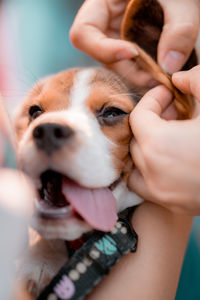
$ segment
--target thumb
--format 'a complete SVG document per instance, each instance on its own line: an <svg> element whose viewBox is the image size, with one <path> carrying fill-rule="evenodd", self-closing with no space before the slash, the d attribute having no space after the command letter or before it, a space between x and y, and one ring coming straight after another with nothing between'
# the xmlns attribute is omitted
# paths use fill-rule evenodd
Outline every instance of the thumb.
<svg viewBox="0 0 200 300"><path fill-rule="evenodd" d="M200 13L199 12L199 5L198 1L194 0L185 0L179 1L169 0L167 1L163 0L159 0L163 8L164 12L164 24L163 29L158 46L158 61L161 66L163 70L170 74L180 70L186 62L193 48L195 43L198 36L199 24Z"/></svg>
<svg viewBox="0 0 200 300"><path fill-rule="evenodd" d="M194 96L199 102L200 100L200 83L199 79L200 75L200 65L197 66L188 71L184 71L178 72L173 74L172 79L174 85L185 94L190 94Z"/></svg>
<svg viewBox="0 0 200 300"><path fill-rule="evenodd" d="M161 116L171 103L173 98L171 93L166 87L162 86L157 86L146 93L139 102L134 109L131 114L129 120L132 131L137 142L143 141L150 136L152 136L154 129L162 126L163 122L167 122L161 118Z"/></svg>

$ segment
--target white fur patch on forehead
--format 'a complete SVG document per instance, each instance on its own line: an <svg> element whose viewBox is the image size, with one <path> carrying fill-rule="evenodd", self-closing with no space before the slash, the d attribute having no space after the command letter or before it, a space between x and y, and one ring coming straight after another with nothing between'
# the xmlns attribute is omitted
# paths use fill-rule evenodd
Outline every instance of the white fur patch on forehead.
<svg viewBox="0 0 200 300"><path fill-rule="evenodd" d="M75 78L73 86L72 86L69 99L70 99L70 105L71 107L78 106L82 106L84 102L87 98L89 95L91 88L91 81L94 75L94 70L90 69L85 69L78 72Z"/></svg>

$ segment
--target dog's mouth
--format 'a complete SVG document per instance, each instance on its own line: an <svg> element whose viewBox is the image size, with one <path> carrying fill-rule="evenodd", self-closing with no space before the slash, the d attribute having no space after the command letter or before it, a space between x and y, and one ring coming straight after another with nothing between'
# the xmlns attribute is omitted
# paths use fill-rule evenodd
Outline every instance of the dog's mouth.
<svg viewBox="0 0 200 300"><path fill-rule="evenodd" d="M36 203L37 212L39 216L47 219L58 219L70 217L73 213L72 208L67 200L64 196L62 192L62 185L63 175L60 173L50 170L48 170L41 174L40 178L42 185L41 189L39 191L40 198L36 200L35 205Z"/></svg>
<svg viewBox="0 0 200 300"><path fill-rule="evenodd" d="M42 186L39 192L40 198L35 201L37 213L40 218L58 220L67 219L74 217L83 220L93 228L102 231L110 231L114 226L117 219L117 208L116 201L112 193L113 184L108 188L98 188L94 189L83 187L78 184L64 175L52 170L47 170L41 174L40 178Z"/></svg>

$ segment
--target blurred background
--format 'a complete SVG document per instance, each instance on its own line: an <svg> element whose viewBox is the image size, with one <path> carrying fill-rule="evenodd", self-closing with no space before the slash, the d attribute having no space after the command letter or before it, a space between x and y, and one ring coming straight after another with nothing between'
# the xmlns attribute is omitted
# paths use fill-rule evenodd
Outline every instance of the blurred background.
<svg viewBox="0 0 200 300"><path fill-rule="evenodd" d="M26 92L36 80L43 76L60 71L67 68L78 66L85 66L98 65L95 61L77 50L71 44L68 35L71 25L79 7L83 1L77 0L7 0L3 2L0 12L0 40L1 44L0 67L0 88L11 115L14 108ZM199 282L200 274L200 219L196 217L193 227L187 251L177 294L176 300L193 300L200 299L200 286Z"/></svg>
<svg viewBox="0 0 200 300"><path fill-rule="evenodd" d="M11 101L18 101L36 80L48 74L57 72L64 69L77 66L87 66L97 64L96 62L74 48L69 41L68 32L78 9L83 1L78 0L74 1L70 0L33 0L7 0L3 2L1 16L1 27L3 32L4 46L4 52L7 54L0 63L4 65L4 69L9 75L9 86L2 91L4 98L8 99L7 104L10 106ZM12 79L12 86L10 81Z"/></svg>

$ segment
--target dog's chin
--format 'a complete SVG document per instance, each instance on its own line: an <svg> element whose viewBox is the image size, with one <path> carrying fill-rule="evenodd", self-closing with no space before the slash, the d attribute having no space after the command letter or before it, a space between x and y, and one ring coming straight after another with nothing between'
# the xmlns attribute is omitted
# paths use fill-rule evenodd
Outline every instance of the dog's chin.
<svg viewBox="0 0 200 300"><path fill-rule="evenodd" d="M49 239L53 239L74 240L81 237L84 234L94 229L92 225L87 222L68 200L69 199L63 191L63 182L75 187L75 189L79 188L78 184L69 178L67 176L52 170L47 170L40 175L40 184L41 188L38 190L38 196L35 200L35 212L34 216L32 220L32 227L38 231L44 238ZM120 178L108 187L111 192L117 185L120 181Z"/></svg>
<svg viewBox="0 0 200 300"><path fill-rule="evenodd" d="M46 219L41 217L35 216L33 218L31 224L32 226L43 238L48 239L59 239L69 241L74 240L79 238L84 234L93 230L91 226L90 226L83 220L79 219L76 215L72 216L69 217L65 219Z"/></svg>

